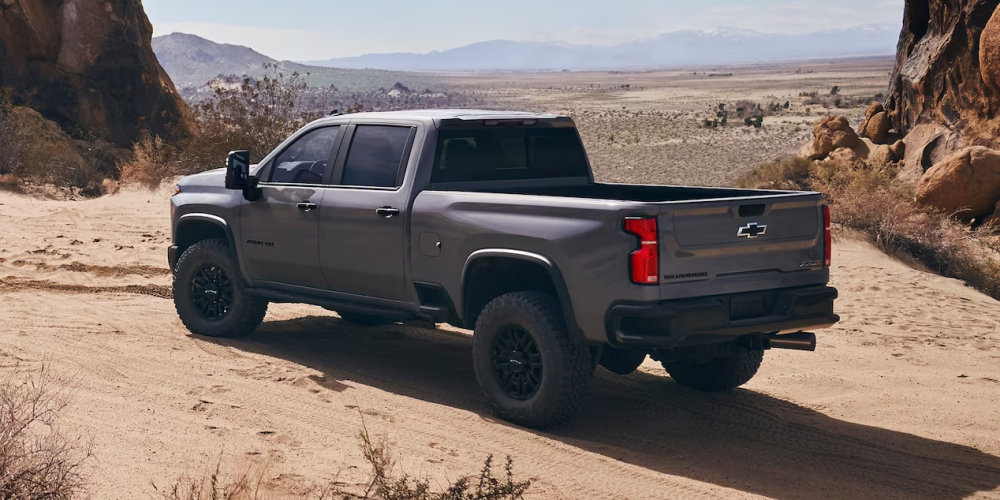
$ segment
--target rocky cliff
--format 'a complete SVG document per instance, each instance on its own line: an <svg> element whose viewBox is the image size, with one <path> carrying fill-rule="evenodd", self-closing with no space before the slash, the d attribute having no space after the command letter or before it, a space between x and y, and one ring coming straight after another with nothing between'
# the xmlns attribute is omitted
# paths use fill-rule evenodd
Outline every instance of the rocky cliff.
<svg viewBox="0 0 1000 500"><path fill-rule="evenodd" d="M903 16L903 26L898 43L895 68L892 74L886 108L893 128L899 136L907 136L907 169L911 178L916 178L931 166L958 148L974 145L1000 148L1000 18L995 14L1000 0L906 0Z"/></svg>
<svg viewBox="0 0 1000 500"><path fill-rule="evenodd" d="M105 138L127 148L145 131L165 137L179 138L191 134L193 127L188 111L169 78L157 62L151 47L152 28L139 0L0 0L0 87L12 87L15 102L31 107L69 132Z"/></svg>

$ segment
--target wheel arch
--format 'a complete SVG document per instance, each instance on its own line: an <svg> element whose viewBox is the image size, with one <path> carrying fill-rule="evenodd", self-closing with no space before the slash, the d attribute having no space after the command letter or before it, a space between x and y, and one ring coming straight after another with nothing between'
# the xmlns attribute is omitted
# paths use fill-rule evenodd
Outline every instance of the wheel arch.
<svg viewBox="0 0 1000 500"><path fill-rule="evenodd" d="M566 326L571 335L579 340L583 340L584 336L576 321L571 299L563 277L557 265L545 256L521 250L498 248L476 250L467 258L463 269L460 308L464 325L468 328L473 329L479 314L490 300L505 293L527 290L537 290L552 293L556 298Z"/></svg>
<svg viewBox="0 0 1000 500"><path fill-rule="evenodd" d="M241 274L246 279L248 275L240 252L235 240L232 228L224 218L215 215L202 213L189 213L179 217L174 230L173 241L177 248L176 255L180 256L189 247L199 241L215 238L220 238L224 240L235 258Z"/></svg>

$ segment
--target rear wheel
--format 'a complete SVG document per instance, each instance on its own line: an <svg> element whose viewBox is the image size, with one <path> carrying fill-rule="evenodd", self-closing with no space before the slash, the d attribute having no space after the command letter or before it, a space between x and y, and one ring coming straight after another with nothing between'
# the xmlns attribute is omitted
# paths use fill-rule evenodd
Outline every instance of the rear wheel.
<svg viewBox="0 0 1000 500"><path fill-rule="evenodd" d="M345 311L338 311L338 315L346 322L361 326L378 326L392 324L394 320L380 316L368 314Z"/></svg>
<svg viewBox="0 0 1000 500"><path fill-rule="evenodd" d="M514 292L497 297L487 305L479 316L473 338L474 367L479 384L497 413L501 418L529 427L546 427L565 422L577 408L592 373L592 356L588 345L572 340L566 330L559 310L550 296L540 292Z"/></svg>
<svg viewBox="0 0 1000 500"><path fill-rule="evenodd" d="M246 294L237 265L227 245L220 239L211 239L198 242L187 248L178 260L174 273L172 290L175 308L182 322L192 333L216 337L236 337L250 335L264 319L268 304L265 300Z"/></svg>
<svg viewBox="0 0 1000 500"><path fill-rule="evenodd" d="M762 361L764 350L739 347L732 347L725 356L718 357L711 359L700 359L696 357L680 357L661 363L665 369L677 383L703 391L710 392L721 392L730 390L746 383L755 375Z"/></svg>

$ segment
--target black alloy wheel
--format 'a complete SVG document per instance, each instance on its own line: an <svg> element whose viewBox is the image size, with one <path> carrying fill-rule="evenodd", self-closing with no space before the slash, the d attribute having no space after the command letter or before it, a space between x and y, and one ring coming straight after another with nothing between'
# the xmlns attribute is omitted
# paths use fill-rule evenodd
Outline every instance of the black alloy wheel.
<svg viewBox="0 0 1000 500"><path fill-rule="evenodd" d="M535 341L529 332L518 326L511 325L504 328L496 335L493 345L493 371L497 381L506 394L512 398L519 400L527 400L537 393L542 380L543 363L541 354Z"/></svg>
<svg viewBox="0 0 1000 500"><path fill-rule="evenodd" d="M191 299L195 307L203 318L210 321L218 321L225 317L232 307L233 299L233 285L226 271L220 266L210 263L206 263L193 275L190 281L190 287Z"/></svg>

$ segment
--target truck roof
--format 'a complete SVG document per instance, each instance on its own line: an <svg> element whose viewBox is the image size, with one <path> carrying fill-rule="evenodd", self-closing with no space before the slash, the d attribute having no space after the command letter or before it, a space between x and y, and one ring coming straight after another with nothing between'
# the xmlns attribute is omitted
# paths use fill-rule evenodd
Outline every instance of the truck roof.
<svg viewBox="0 0 1000 500"><path fill-rule="evenodd" d="M322 118L317 121L331 121L347 119L371 119L376 120L383 119L431 121L438 123L443 120L474 120L497 119L550 119L567 118L566 116L554 114L518 111L501 111L466 109L424 109L420 110L414 110L379 112L369 112L335 115Z"/></svg>

